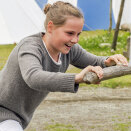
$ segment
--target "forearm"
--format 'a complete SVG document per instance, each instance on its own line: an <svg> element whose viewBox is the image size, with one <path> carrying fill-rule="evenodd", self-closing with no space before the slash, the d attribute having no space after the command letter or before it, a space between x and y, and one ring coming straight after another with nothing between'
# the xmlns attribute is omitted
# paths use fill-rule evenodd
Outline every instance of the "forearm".
<svg viewBox="0 0 131 131"><path fill-rule="evenodd" d="M88 66L85 68L79 73L75 75L75 83L86 83L86 81L84 81L84 77L88 72L92 72L96 73L96 74L100 80L101 79L103 78L103 71L101 67L99 66Z"/></svg>
<svg viewBox="0 0 131 131"><path fill-rule="evenodd" d="M80 83L84 82L83 79L83 78L80 74L76 74L75 77L75 83L79 84Z"/></svg>

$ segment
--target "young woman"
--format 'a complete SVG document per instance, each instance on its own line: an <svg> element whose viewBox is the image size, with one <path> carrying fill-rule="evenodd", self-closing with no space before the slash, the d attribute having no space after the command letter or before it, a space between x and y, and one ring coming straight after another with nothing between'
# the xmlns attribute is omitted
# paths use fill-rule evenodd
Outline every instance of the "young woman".
<svg viewBox="0 0 131 131"><path fill-rule="evenodd" d="M102 68L116 64L120 64L128 65L127 60L121 55L115 55L107 57L96 56L84 50L78 43L79 36L82 31L84 20L82 13L75 7L68 3L61 2L57 2L52 5L46 4L44 11L46 15L45 26L46 32L41 33L33 35L23 39L19 44L15 47L10 55L8 60L0 75L0 131L21 131L25 129L29 123L36 108L44 99L48 94L50 92L70 92L74 93L77 92L79 83L85 82L83 80L84 75L89 71L95 72L101 80L103 75ZM83 69L80 73L76 74L69 73L65 73L69 65L69 63L79 68Z"/></svg>

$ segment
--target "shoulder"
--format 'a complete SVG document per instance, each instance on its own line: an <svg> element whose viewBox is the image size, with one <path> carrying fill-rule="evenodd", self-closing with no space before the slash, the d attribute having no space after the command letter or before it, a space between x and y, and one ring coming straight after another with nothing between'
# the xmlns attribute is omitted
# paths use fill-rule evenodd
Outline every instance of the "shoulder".
<svg viewBox="0 0 131 131"><path fill-rule="evenodd" d="M44 44L43 46L42 35L42 33L41 32L36 34L23 38L17 45L18 50L23 50L21 49L28 50L35 49L33 50L38 49L40 50L43 49Z"/></svg>
<svg viewBox="0 0 131 131"><path fill-rule="evenodd" d="M29 36L26 37L21 40L18 44L18 46L22 46L24 44L33 45L37 44L38 45L42 44L42 33L39 33Z"/></svg>
<svg viewBox="0 0 131 131"><path fill-rule="evenodd" d="M46 53L42 39L42 33L37 33L39 34L35 34L27 37L21 40L17 46L18 50L18 54L22 53L27 54L29 53L34 55L35 53L35 55L38 54L36 55L42 56Z"/></svg>
<svg viewBox="0 0 131 131"><path fill-rule="evenodd" d="M74 45L71 49L71 51L77 51L83 49L78 43Z"/></svg>
<svg viewBox="0 0 131 131"><path fill-rule="evenodd" d="M70 51L70 54L75 55L79 54L77 53L82 53L84 49L77 43L78 44L73 45L73 46Z"/></svg>

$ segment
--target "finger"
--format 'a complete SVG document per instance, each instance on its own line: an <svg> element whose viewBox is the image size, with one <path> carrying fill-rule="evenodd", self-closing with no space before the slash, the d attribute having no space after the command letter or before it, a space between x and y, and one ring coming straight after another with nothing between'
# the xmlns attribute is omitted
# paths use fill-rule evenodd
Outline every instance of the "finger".
<svg viewBox="0 0 131 131"><path fill-rule="evenodd" d="M123 65L127 66L128 64L127 60L124 56L120 54L117 54L113 56L112 55L111 59L114 60L117 65Z"/></svg>
<svg viewBox="0 0 131 131"><path fill-rule="evenodd" d="M118 56L114 55L115 56L112 56L111 55L110 60L114 61L117 65L120 65L122 63L117 59L119 59Z"/></svg>
<svg viewBox="0 0 131 131"><path fill-rule="evenodd" d="M103 71L96 71L96 73L100 80L101 79L103 78Z"/></svg>
<svg viewBox="0 0 131 131"><path fill-rule="evenodd" d="M102 79L103 77L103 71L101 67L97 67L97 72L99 79Z"/></svg>
<svg viewBox="0 0 131 131"><path fill-rule="evenodd" d="M93 67L91 71L95 73L96 73L96 74L100 80L101 79L103 78L103 71L101 67L94 67L94 69Z"/></svg>
<svg viewBox="0 0 131 131"><path fill-rule="evenodd" d="M121 65L128 66L128 62L123 59L120 59L119 61L119 65Z"/></svg>
<svg viewBox="0 0 131 131"><path fill-rule="evenodd" d="M96 73L96 74L100 80L101 79L103 78L103 71L101 67L99 66L94 66L96 67L92 66L88 66L87 70L88 68L88 72L89 71Z"/></svg>
<svg viewBox="0 0 131 131"><path fill-rule="evenodd" d="M123 65L128 66L128 62L126 58L124 56L120 54L118 57L118 59L121 63Z"/></svg>

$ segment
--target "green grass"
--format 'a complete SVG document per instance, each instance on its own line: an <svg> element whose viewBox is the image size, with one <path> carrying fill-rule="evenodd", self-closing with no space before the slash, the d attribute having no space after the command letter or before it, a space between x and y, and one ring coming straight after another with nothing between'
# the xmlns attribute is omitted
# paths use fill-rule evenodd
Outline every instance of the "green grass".
<svg viewBox="0 0 131 131"><path fill-rule="evenodd" d="M81 129L80 130L76 129L75 128L75 127L69 124L67 125L59 123L56 123L52 124L47 124L43 129L43 130L48 131L80 131ZM131 122L128 122L124 123L117 123L113 124L113 130L116 131L130 131L131 123ZM98 128L95 126L91 126L89 130L92 129ZM100 128L100 125L99 126Z"/></svg>
<svg viewBox="0 0 131 131"><path fill-rule="evenodd" d="M11 45L0 45L0 71L2 69L6 62L10 53L15 46L14 44L9 44Z"/></svg>
<svg viewBox="0 0 131 131"><path fill-rule="evenodd" d="M83 48L92 53L96 55L103 56L109 56L115 54L123 54L123 50L124 51L128 50L126 48L127 42L127 38L130 34L127 32L119 31L119 34L117 44L117 50L113 52L112 52L110 47L113 39L113 32L114 34L113 30L110 35L108 32L108 31L101 30L98 30L94 31L83 31L80 36L79 43ZM120 87L130 87L131 85L131 75L126 75L128 76L125 76L108 80L101 82L101 84L97 85L91 85L81 84L81 86L85 86L102 87L109 87L113 88ZM5 64L6 61L10 53L15 46L16 45L0 45L0 70L2 69ZM73 73L77 73L81 71L81 70L76 68L72 68L67 71L68 72ZM100 43L110 43L110 46L101 46Z"/></svg>
<svg viewBox="0 0 131 131"><path fill-rule="evenodd" d="M131 126L131 122L126 122L128 123L116 123L114 126L114 131L130 131L130 129L129 129Z"/></svg>
<svg viewBox="0 0 131 131"><path fill-rule="evenodd" d="M46 127L42 130L51 131L78 131L78 130L74 128L75 127L69 124L67 125L64 124L57 123L50 125L46 125Z"/></svg>
<svg viewBox="0 0 131 131"><path fill-rule="evenodd" d="M129 36L129 32L124 32L120 31L119 34L117 42L117 50L113 52L112 52L110 47L111 45L113 40L114 33L112 30L111 34L107 33L109 32L107 31L100 30L95 32L96 31L87 32L87 31L82 33L79 40L79 44L85 49L90 52L96 55L105 56L109 56L115 54L123 54L123 51L128 50L126 49L127 41L127 37ZM101 46L100 43L109 43L110 45L110 46ZM91 35L89 34L90 32L91 34Z"/></svg>

